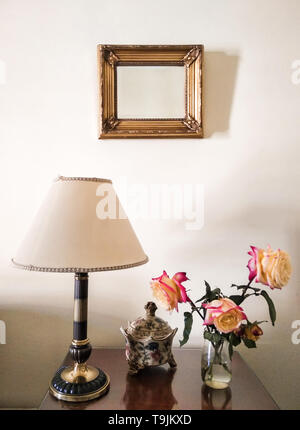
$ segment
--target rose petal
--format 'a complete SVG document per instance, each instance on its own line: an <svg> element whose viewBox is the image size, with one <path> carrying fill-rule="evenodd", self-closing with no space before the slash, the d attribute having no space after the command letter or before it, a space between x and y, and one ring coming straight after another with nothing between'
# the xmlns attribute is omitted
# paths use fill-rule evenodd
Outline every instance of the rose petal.
<svg viewBox="0 0 300 430"><path fill-rule="evenodd" d="M179 282L180 283L184 282L185 281L190 279L186 276L186 272L178 272L173 276L172 280L173 279Z"/></svg>

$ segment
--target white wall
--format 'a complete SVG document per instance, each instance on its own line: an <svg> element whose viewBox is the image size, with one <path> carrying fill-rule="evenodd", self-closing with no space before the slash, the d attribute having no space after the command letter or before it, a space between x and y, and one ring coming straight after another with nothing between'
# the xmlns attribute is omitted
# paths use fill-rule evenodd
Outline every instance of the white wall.
<svg viewBox="0 0 300 430"><path fill-rule="evenodd" d="M296 0L256 0L238 1L173 0L157 1L135 0L86 1L80 0L25 1L0 0L0 151L1 168L0 317L7 325L7 345L0 345L0 407L33 407L39 404L51 376L63 358L72 335L73 275L24 272L11 267L10 261L52 179L58 174L109 177L116 181L125 176L129 184L180 183L205 184L205 226L199 231L186 231L184 221L135 221L134 226L150 259L149 264L132 270L91 275L89 335L94 345L124 345L118 326L142 314L144 303L151 297L148 285L150 278L165 269L171 274L180 270L187 271L191 279L192 297L197 298L203 291L203 278L221 287L246 280L247 249L249 245L281 247L291 254L294 268L293 277L288 287L271 293L278 309L278 321L275 328L265 325L265 333L257 351L240 350L281 408L299 408L300 386L299 362L300 346L291 343L291 322L300 318L299 275L299 158L300 154L299 131L300 85L291 83L292 62L300 58L300 3ZM97 141L97 88L96 43L147 44L174 44L203 43L205 47L205 140L175 140ZM254 319L265 319L268 315L264 303L254 304L248 303L247 312ZM182 306L180 315L160 311L160 315L183 331ZM190 346L201 346L201 322L194 328Z"/></svg>

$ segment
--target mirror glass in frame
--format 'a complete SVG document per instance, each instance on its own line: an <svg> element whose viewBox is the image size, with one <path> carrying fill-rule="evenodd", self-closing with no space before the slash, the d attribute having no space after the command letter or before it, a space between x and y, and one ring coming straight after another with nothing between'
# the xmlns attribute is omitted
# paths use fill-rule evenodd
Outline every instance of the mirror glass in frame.
<svg viewBox="0 0 300 430"><path fill-rule="evenodd" d="M185 118L185 79L184 66L121 66L117 68L117 117L126 119L135 118L142 119L159 118L163 119L174 118Z"/></svg>

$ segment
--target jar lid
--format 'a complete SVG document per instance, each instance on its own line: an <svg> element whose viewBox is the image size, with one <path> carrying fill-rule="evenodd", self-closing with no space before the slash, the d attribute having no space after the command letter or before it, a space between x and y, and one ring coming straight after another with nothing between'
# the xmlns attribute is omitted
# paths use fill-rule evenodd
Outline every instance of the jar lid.
<svg viewBox="0 0 300 430"><path fill-rule="evenodd" d="M158 308L154 302L148 302L145 306L146 314L145 318L141 317L137 318L135 321L128 323L127 332L137 339L141 339L151 338L154 340L162 340L169 336L173 331L167 322L158 317L155 316L155 312Z"/></svg>

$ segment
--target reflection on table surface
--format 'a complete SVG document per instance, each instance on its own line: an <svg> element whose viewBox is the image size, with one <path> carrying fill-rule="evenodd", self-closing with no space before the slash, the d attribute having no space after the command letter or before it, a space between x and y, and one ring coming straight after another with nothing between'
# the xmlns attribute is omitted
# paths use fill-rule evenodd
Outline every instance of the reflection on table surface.
<svg viewBox="0 0 300 430"><path fill-rule="evenodd" d="M136 375L127 375L126 380L126 389L122 400L124 405L125 409L149 409L147 410L163 409L170 410L176 408L177 402L172 391L172 383L176 369L172 368L167 369L162 367L149 367L142 370Z"/></svg>
<svg viewBox="0 0 300 430"><path fill-rule="evenodd" d="M201 406L202 410L232 410L232 393L230 387L223 389L214 389L204 384L201 391L201 400L202 398Z"/></svg>
<svg viewBox="0 0 300 430"><path fill-rule="evenodd" d="M201 376L201 351L197 349L180 349L173 348L173 352L178 366L175 370L170 369L167 365L144 369L134 376L128 376L128 365L126 361L124 349L94 349L89 360L91 365L102 368L106 373L110 375L111 381L110 391L103 397L87 402L74 404L57 400L48 393L41 404L40 410L68 409L107 410L140 409L158 410L162 409L169 410L173 409L190 410L210 409L257 410L270 410L279 408L254 373L246 364L239 354L235 352L233 356L233 377L229 388L222 390L216 390L204 385ZM68 365L72 363L72 359L69 354L63 364Z"/></svg>

